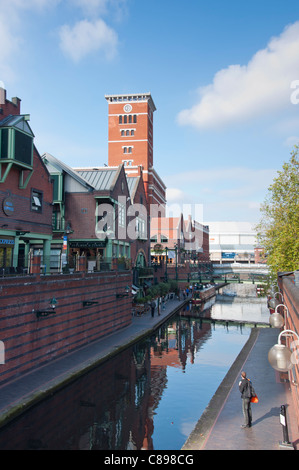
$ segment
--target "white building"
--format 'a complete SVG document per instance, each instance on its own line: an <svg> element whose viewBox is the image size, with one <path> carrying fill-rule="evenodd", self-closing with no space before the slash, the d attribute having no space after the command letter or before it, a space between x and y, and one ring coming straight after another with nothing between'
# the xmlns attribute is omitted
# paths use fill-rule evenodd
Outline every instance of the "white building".
<svg viewBox="0 0 299 470"><path fill-rule="evenodd" d="M209 240L210 258L213 263L230 263L234 262L247 263L254 262L254 248L256 245L256 233L254 230L254 225L248 222L238 222L229 221L225 222L205 222L204 224L209 226L210 235Z"/></svg>

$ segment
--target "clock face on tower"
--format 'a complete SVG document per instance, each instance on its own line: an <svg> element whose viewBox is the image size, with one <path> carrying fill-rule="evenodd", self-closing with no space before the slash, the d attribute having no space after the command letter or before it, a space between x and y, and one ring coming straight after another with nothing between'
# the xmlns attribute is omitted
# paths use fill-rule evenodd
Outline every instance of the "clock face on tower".
<svg viewBox="0 0 299 470"><path fill-rule="evenodd" d="M123 109L124 109L124 112L128 113L132 111L132 106L130 104L126 104Z"/></svg>

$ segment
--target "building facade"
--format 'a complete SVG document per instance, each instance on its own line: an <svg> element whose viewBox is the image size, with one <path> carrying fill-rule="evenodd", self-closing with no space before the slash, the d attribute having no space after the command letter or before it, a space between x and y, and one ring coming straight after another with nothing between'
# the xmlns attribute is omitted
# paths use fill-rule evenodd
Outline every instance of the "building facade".
<svg viewBox="0 0 299 470"><path fill-rule="evenodd" d="M254 231L253 224L246 222L223 221L225 222L206 222L205 224L209 226L209 235L210 255L212 263L231 263L235 262L242 263L255 263L255 258L256 232Z"/></svg>
<svg viewBox="0 0 299 470"><path fill-rule="evenodd" d="M34 135L29 124L29 115L22 115L20 108L21 99L15 98L10 101L6 99L6 91L0 88L0 219L0 269L4 273L22 273L30 271L32 258L34 251L42 249L45 256L43 262L44 268L47 273L50 269L50 251L52 235L52 197L53 187L50 175L39 154L34 144Z"/></svg>

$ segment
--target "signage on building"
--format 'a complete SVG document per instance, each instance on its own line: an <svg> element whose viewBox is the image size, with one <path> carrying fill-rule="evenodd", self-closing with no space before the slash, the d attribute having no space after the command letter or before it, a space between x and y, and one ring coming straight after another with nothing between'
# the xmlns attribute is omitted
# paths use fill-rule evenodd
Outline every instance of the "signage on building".
<svg viewBox="0 0 299 470"><path fill-rule="evenodd" d="M227 259L234 259L235 257L235 253L233 252L222 252L222 258Z"/></svg>
<svg viewBox="0 0 299 470"><path fill-rule="evenodd" d="M63 251L67 251L67 235L64 235L63 238Z"/></svg>
<svg viewBox="0 0 299 470"><path fill-rule="evenodd" d="M82 240L84 241L73 241L69 242L70 249L71 248L103 248L106 246L106 242L105 240L101 241L86 241Z"/></svg>
<svg viewBox="0 0 299 470"><path fill-rule="evenodd" d="M14 243L14 239L0 239L0 245L14 245L15 241Z"/></svg>
<svg viewBox="0 0 299 470"><path fill-rule="evenodd" d="M3 201L3 205L2 203L4 213L8 216L11 216L14 212L14 207L13 202L11 198L5 198Z"/></svg>

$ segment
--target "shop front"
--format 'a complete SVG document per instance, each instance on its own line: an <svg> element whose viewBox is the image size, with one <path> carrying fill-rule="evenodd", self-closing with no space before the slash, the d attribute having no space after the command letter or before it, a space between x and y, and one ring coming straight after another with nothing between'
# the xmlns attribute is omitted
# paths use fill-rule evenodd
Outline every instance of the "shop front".
<svg viewBox="0 0 299 470"><path fill-rule="evenodd" d="M106 251L106 247L107 243L106 240L69 240L68 243L68 260L69 268L79 272L80 268L79 263L80 258L85 257L86 261L86 269L88 272L99 271L103 269L109 261L107 257Z"/></svg>
<svg viewBox="0 0 299 470"><path fill-rule="evenodd" d="M0 269L5 271L8 272L9 270L13 265L14 242L14 238L1 235L0 236Z"/></svg>

